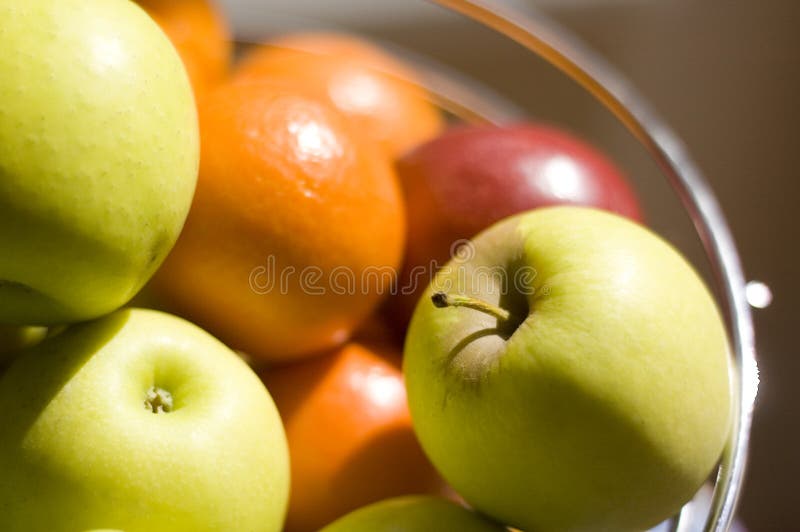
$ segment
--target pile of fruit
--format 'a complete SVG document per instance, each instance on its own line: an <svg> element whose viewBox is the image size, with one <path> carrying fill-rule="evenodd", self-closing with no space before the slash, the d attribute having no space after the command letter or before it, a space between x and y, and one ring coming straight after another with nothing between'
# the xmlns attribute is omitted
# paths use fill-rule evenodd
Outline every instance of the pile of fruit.
<svg viewBox="0 0 800 532"><path fill-rule="evenodd" d="M457 124L441 112L409 66L375 45L351 36L313 33L283 36L247 50L233 65L230 33L220 12L202 0L0 0L0 404L0 530L11 532L79 532L104 529L129 532L408 531L634 531L652 527L677 511L711 475L727 438L731 412L728 345L722 320L708 289L685 259L646 227L634 193L618 169L595 149L557 128L528 123L503 126Z"/></svg>

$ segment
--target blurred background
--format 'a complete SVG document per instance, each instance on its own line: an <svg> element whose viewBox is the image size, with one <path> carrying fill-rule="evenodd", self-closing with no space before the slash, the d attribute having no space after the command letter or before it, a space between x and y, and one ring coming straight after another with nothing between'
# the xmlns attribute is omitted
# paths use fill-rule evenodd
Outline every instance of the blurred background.
<svg viewBox="0 0 800 532"><path fill-rule="evenodd" d="M574 32L623 72L682 138L712 184L735 235L748 279L759 279L771 287L775 299L769 308L755 311L761 384L753 431L749 472L739 513L750 531L795 530L800 524L800 509L795 482L800 473L800 403L797 399L800 359L796 355L792 330L799 322L800 311L791 302L800 298L794 272L800 255L797 248L798 225L793 213L800 190L797 171L800 166L800 105L795 101L800 92L800 6L796 0L731 0L724 2L676 0L494 0L525 13L538 8ZM221 4L232 19L237 37L250 42L293 29L350 29L437 62L496 91L532 118L565 126L607 151L628 173L643 198L650 225L690 256L696 265L708 272L702 250L686 215L659 172L636 142L585 92L521 47L459 16L419 0L388 1L356 0L221 0Z"/></svg>

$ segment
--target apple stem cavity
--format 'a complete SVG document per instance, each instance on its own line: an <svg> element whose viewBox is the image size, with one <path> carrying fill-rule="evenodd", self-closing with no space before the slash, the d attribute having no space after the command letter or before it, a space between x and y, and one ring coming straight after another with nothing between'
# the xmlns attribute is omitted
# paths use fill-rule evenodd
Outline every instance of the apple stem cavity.
<svg viewBox="0 0 800 532"><path fill-rule="evenodd" d="M479 299L461 295L449 295L444 292L435 292L431 297L432 302L437 308L456 307L465 307L480 311L496 318L501 322L505 323L512 317L509 311Z"/></svg>
<svg viewBox="0 0 800 532"><path fill-rule="evenodd" d="M147 392L144 404L145 408L151 411L155 414L171 412L173 407L173 399L171 393L158 387L152 386Z"/></svg>

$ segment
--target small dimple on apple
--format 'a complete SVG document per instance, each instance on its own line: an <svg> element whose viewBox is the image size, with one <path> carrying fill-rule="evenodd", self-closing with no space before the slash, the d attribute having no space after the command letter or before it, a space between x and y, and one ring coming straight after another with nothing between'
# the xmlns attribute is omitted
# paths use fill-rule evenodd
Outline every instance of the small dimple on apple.
<svg viewBox="0 0 800 532"><path fill-rule="evenodd" d="M147 391L144 403L145 408L151 411L155 414L172 412L173 407L173 401L172 394L168 391L156 386L153 386Z"/></svg>

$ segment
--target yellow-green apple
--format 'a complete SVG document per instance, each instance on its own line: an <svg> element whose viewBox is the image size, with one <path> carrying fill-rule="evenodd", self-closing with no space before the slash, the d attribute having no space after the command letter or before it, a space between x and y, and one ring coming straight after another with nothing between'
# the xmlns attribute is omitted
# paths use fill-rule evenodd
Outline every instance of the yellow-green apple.
<svg viewBox="0 0 800 532"><path fill-rule="evenodd" d="M533 123L519 123L507 126L485 125L459 126L416 148L397 162L398 175L405 194L408 225L408 239L403 270L399 276L400 296L387 301L393 323L404 332L416 303L435 271L435 265L441 266L448 260L459 241L470 238L505 217L536 208L565 204L589 206L611 211L638 221L643 218L636 195L621 170L600 151L572 135L557 128Z"/></svg>
<svg viewBox="0 0 800 532"><path fill-rule="evenodd" d="M474 238L474 257L462 262L452 261L439 272L415 311L406 341L404 367L414 428L426 453L443 476L471 506L499 521L524 530L618 532L648 529L674 513L695 493L714 468L728 434L731 412L727 334L714 300L697 273L677 251L643 226L603 211L581 207L549 207L505 219Z"/></svg>
<svg viewBox="0 0 800 532"><path fill-rule="evenodd" d="M374 503L354 511L323 528L320 532L419 532L442 531L475 532L503 532L506 528L448 500L430 496L415 495L399 497Z"/></svg>
<svg viewBox="0 0 800 532"><path fill-rule="evenodd" d="M158 311L123 309L95 321L78 324L24 352L0 379L0 515L0 531L67 532L106 527L131 532L280 531L283 523L289 492L288 450L284 432L275 404L255 373L227 347L191 323Z"/></svg>
<svg viewBox="0 0 800 532"><path fill-rule="evenodd" d="M140 289L172 248L188 212L197 176L199 145L196 112L189 82L182 63L166 36L142 9L127 0L0 0L0 102L0 323L47 325L92 319L120 307Z"/></svg>

